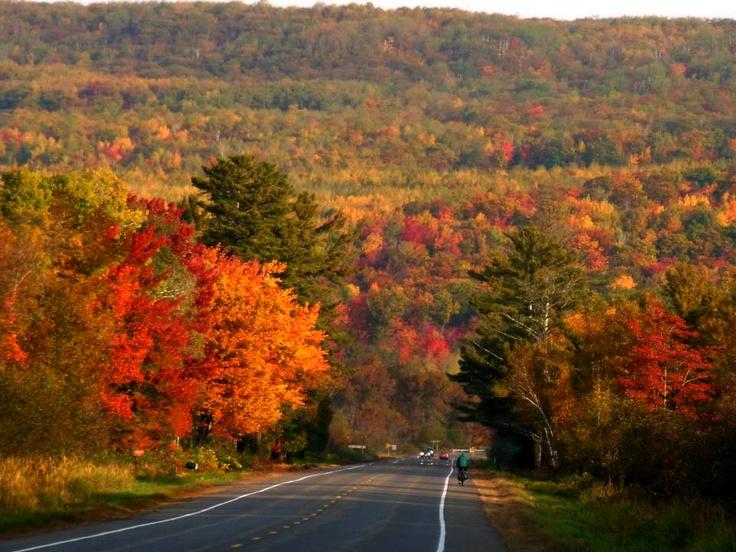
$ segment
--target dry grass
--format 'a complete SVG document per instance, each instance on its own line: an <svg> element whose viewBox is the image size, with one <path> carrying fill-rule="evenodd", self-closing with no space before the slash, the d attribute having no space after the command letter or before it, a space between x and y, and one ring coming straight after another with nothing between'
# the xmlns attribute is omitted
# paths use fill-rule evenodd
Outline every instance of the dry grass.
<svg viewBox="0 0 736 552"><path fill-rule="evenodd" d="M67 527L73 525L129 516L175 500L197 496L213 491L215 486L226 479L227 475L217 474L212 485L206 481L206 475L194 477L187 473L153 478L146 477L146 473L155 473L156 468L142 463L136 465L124 462L96 463L82 459L65 457L60 459L44 458L0 458L0 536L5 537Z"/></svg>
<svg viewBox="0 0 736 552"><path fill-rule="evenodd" d="M66 457L61 459L41 458L7 458L0 460L0 513L10 514L26 511L52 511L63 510L74 504L87 502L93 494L113 490L117 492L129 490L136 482L131 466L119 465L101 465L86 461Z"/></svg>

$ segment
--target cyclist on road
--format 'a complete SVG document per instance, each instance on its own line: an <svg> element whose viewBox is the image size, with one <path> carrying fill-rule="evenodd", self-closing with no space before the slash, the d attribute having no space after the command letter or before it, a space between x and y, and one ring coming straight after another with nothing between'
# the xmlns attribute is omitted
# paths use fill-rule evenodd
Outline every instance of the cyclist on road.
<svg viewBox="0 0 736 552"><path fill-rule="evenodd" d="M458 469L458 484L462 484L467 478L467 472L469 465L469 460L465 453L461 453L457 459L455 464Z"/></svg>

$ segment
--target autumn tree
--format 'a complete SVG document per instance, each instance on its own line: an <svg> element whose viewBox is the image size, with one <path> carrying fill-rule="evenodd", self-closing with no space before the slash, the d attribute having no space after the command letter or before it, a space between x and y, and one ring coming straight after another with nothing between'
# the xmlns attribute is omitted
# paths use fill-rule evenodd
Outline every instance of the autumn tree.
<svg viewBox="0 0 736 552"><path fill-rule="evenodd" d="M631 300L617 300L573 313L566 321L570 338L576 344L570 360L574 368L565 403L554 413L557 432L570 470L584 470L599 478L635 484L654 491L660 496L697 493L709 486L712 475L703 476L713 465L718 465L722 448L732 446L731 442L719 440L730 433L720 416L716 396L725 387L719 386L712 355L718 351L699 342L695 333L676 315L666 312L661 301L643 293Z"/></svg>
<svg viewBox="0 0 736 552"><path fill-rule="evenodd" d="M688 343L698 334L688 327L682 318L666 312L661 303L652 301L641 316L627 320L629 330L635 338L624 373L617 382L625 389L625 394L649 409L675 410L685 416L696 418L700 405L711 400L714 395L712 364L708 357L709 348L695 348Z"/></svg>
<svg viewBox="0 0 736 552"><path fill-rule="evenodd" d="M5 429L2 448L8 452L25 453L36 451L63 452L104 448L111 440L109 420L100 397L98 372L104 360L99 338L104 320L88 308L90 280L116 259L116 252L105 248L107 230L114 225L135 225L136 215L127 210L124 185L110 173L89 172L50 176L22 170L3 174L0 192L3 218L0 229L3 235L0 274L2 373L0 418Z"/></svg>
<svg viewBox="0 0 736 552"><path fill-rule="evenodd" d="M149 448L191 434L194 417L201 423L207 417L228 437L272 427L289 408L298 409L311 393L327 390L333 371L326 360L325 334L316 328L319 306L299 304L294 293L281 288L275 274L282 271L282 266L245 263L195 241L195 228L181 220L182 209L163 200L128 197L118 180L105 173L72 174L47 177L34 173L17 172L5 175L2 189L4 213L0 220L0 233L4 238L0 252L0 376L2 381L0 417L13 432L0 436L6 450L25 451L46 447L64 451L84 442L86 447Z"/></svg>
<svg viewBox="0 0 736 552"><path fill-rule="evenodd" d="M210 367L197 407L198 422L197 439L201 445L213 431L231 438L270 430L281 420L287 407L296 408L304 404L310 392L328 386L332 373L322 346L326 335L315 328L318 315L318 307L298 305L294 293L279 287L276 275L283 269L275 264L262 265L256 261L245 262L220 254L218 259L219 273L207 331L204 336L207 362Z"/></svg>
<svg viewBox="0 0 736 552"><path fill-rule="evenodd" d="M569 360L570 366L567 381L560 383L556 407L552 415L561 457L565 458L566 470L584 470L597 477L619 479L624 471L620 462L625 456L625 436L629 429L638 419L623 396L616 380L628 360L627 355L633 341L624 320L627 313L639 311L627 302L610 303L600 300L570 312L565 319L565 334L573 345Z"/></svg>
<svg viewBox="0 0 736 552"><path fill-rule="evenodd" d="M99 330L105 342L100 346L107 356L99 371L102 398L111 415L118 420L118 439L122 445L146 447L189 434L192 426L192 404L196 401L203 378L197 344L204 329L199 307L207 306L207 300L200 306L200 297L213 295L208 290L213 263L198 259L207 252L193 241L194 228L180 221L181 210L160 200L145 200L130 198L131 209L142 211L146 217L144 223L133 231L114 227L108 233L111 248L120 248L123 256L91 281L91 308L106 320Z"/></svg>
<svg viewBox="0 0 736 552"><path fill-rule="evenodd" d="M193 185L201 191L202 197L194 203L193 213L201 230L201 240L205 245L221 247L243 262L258 261L264 263L279 262L268 266L278 267L281 286L294 290L297 299L306 304L320 304L319 326L332 338L325 345L334 352L349 338L337 321L336 308L340 301L344 278L352 269L352 255L355 232L347 229L346 218L339 210L327 216L322 214L313 194L296 192L283 171L273 164L247 155L238 155L216 161L203 169L205 176L192 178ZM330 400L323 392L310 397L315 414L326 408L317 406ZM330 361L337 364L334 353Z"/></svg>

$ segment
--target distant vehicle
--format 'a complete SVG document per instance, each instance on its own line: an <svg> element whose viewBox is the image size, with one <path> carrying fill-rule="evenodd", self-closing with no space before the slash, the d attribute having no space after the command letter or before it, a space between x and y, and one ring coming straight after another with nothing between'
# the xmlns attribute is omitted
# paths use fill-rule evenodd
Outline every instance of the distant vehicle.
<svg viewBox="0 0 736 552"><path fill-rule="evenodd" d="M430 447L426 447L422 448L419 454L420 457L432 457L434 454L434 450Z"/></svg>
<svg viewBox="0 0 736 552"><path fill-rule="evenodd" d="M444 452L439 455L439 459L444 460L449 460L449 454L448 452Z"/></svg>

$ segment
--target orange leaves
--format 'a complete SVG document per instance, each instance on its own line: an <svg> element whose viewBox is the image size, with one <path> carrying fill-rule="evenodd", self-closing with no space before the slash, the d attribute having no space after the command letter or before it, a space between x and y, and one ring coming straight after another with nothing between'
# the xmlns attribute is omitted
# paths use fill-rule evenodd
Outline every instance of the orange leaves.
<svg viewBox="0 0 736 552"><path fill-rule="evenodd" d="M98 142L98 151L109 160L115 162L119 161L127 157L134 149L133 141L127 136L117 138L113 141L109 142Z"/></svg>
<svg viewBox="0 0 736 552"><path fill-rule="evenodd" d="M220 427L220 431L234 436L269 429L280 419L283 406L300 406L305 400L307 391L322 386L329 378L329 367L321 344L326 336L315 328L318 308L298 305L293 294L278 287L278 280L272 275L284 268L274 262L261 266L258 262L245 263L222 256L219 261L221 272L216 285L209 326L205 338L213 369L203 390L202 409Z"/></svg>
<svg viewBox="0 0 736 552"><path fill-rule="evenodd" d="M27 352L23 350L18 341L19 335L16 327L18 317L14 312L15 294L14 291L4 302L2 310L0 312L0 361L13 362L18 363L24 367L28 358Z"/></svg>
<svg viewBox="0 0 736 552"><path fill-rule="evenodd" d="M632 276L626 274L622 274L613 281L610 286L612 289L619 290L631 290L636 288L636 283Z"/></svg>
<svg viewBox="0 0 736 552"><path fill-rule="evenodd" d="M17 362L24 364L28 356L26 352L22 350L18 342L18 336L16 332L10 332L5 337L1 348L3 352L3 357L5 360Z"/></svg>

